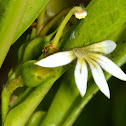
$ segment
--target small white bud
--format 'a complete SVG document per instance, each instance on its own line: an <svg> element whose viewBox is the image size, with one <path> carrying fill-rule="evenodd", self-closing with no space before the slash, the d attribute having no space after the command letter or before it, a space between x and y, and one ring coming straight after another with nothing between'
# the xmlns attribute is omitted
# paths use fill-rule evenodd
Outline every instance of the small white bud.
<svg viewBox="0 0 126 126"><path fill-rule="evenodd" d="M76 10L74 13L75 17L78 19L82 19L86 17L87 16L87 12L85 10L79 11Z"/></svg>

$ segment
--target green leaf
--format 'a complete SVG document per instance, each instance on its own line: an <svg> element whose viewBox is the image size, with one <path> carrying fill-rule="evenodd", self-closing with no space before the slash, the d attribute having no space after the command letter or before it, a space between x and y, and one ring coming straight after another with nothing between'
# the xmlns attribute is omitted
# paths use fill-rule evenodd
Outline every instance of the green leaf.
<svg viewBox="0 0 126 126"><path fill-rule="evenodd" d="M4 11L1 15L0 26L1 30L0 28L0 55L1 53L0 60L0 68L2 64L11 45L14 38L15 34L16 33L22 19L28 4L29 0L8 0L8 1L6 0L4 4L5 8L4 7ZM0 0L0 4L1 3L4 1Z"/></svg>
<svg viewBox="0 0 126 126"><path fill-rule="evenodd" d="M0 32L0 55L1 53L0 62L0 68L5 58L10 47L23 33L33 22L36 18L40 12L47 3L50 0L7 0L3 2L4 1L0 0L1 6L0 12L1 12L0 27L1 27Z"/></svg>
<svg viewBox="0 0 126 126"><path fill-rule="evenodd" d="M45 7L49 0L30 0L29 4L28 5L22 20L19 27L14 39L15 40L11 43L14 43L24 32L33 22L37 17L44 7Z"/></svg>

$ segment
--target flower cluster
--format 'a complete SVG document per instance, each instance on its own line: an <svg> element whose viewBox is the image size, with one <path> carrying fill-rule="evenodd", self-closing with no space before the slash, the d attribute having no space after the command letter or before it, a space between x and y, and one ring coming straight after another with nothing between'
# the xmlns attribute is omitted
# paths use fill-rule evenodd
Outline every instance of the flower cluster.
<svg viewBox="0 0 126 126"><path fill-rule="evenodd" d="M43 67L49 67L49 68L61 66L65 65L71 62L75 59L77 58L77 61L74 73L75 79L76 84L81 96L84 96L86 92L87 87L88 73L87 63L90 68L95 82L101 91L102 92L109 98L110 98L110 95L109 88L103 73L102 68L109 73L118 78L122 80L126 81L126 74L113 62L108 58L103 55L104 54L108 54L112 52L116 47L116 43L110 40L106 40L101 42L100 42L83 47L79 48L75 48L69 51L65 51L56 53L45 58L35 63L35 64L40 66Z"/></svg>

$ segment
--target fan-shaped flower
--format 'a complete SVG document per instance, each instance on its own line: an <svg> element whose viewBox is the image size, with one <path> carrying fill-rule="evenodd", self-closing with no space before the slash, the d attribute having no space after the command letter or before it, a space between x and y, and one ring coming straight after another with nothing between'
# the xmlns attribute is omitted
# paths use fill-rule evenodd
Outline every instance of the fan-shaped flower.
<svg viewBox="0 0 126 126"><path fill-rule="evenodd" d="M103 54L108 54L112 52L116 47L116 43L110 40L106 40L101 42L100 42L83 47L79 48L75 48L69 51L59 52L49 56L35 63L37 65L44 67L51 67L49 68L56 67L65 65L77 58L77 61L74 73L75 79L76 84L81 96L84 96L86 92L87 87L88 71L87 64L88 64L90 68L95 82L101 91L102 92L109 98L110 98L110 94L108 85L105 79L104 74L101 68L102 68L109 73L118 78L122 80L126 81L126 74L113 62L108 58L102 55Z"/></svg>

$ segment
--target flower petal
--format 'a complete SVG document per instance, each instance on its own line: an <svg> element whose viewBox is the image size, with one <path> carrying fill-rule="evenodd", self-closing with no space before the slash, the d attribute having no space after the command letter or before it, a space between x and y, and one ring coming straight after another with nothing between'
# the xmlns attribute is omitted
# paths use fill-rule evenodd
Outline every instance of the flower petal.
<svg viewBox="0 0 126 126"><path fill-rule="evenodd" d="M116 43L113 41L109 40L105 40L105 41L100 42L90 45L86 47L85 48L91 52L97 52L107 54L111 53L116 47Z"/></svg>
<svg viewBox="0 0 126 126"><path fill-rule="evenodd" d="M110 94L108 85L105 79L104 74L101 68L95 61L91 60L91 62L88 61L89 65L91 69L92 74L95 82L98 86L101 91L101 93L102 91L104 95L105 93L105 97L106 95L109 99L110 98Z"/></svg>
<svg viewBox="0 0 126 126"><path fill-rule="evenodd" d="M95 61L98 62L103 69L114 76L122 80L126 81L126 74L120 69L121 68L116 65L116 64L106 57L101 55L96 54L92 54L97 57L99 58L93 60L97 60Z"/></svg>
<svg viewBox="0 0 126 126"><path fill-rule="evenodd" d="M37 65L44 67L49 67L49 68L61 66L65 65L69 63L75 58L76 58L76 57L73 52L74 51L66 51L62 52L59 52L49 56L35 63Z"/></svg>
<svg viewBox="0 0 126 126"><path fill-rule="evenodd" d="M75 79L76 84L79 91L82 97L83 95L84 97L84 95L86 92L87 86L88 72L87 66L85 61L83 60L85 59L78 59L77 62L74 73Z"/></svg>

